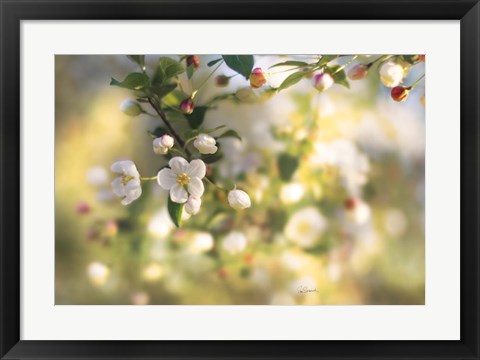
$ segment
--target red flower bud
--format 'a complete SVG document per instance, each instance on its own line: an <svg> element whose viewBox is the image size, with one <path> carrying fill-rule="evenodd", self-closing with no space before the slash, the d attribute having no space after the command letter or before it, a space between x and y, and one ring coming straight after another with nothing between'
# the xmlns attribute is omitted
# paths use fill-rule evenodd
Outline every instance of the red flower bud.
<svg viewBox="0 0 480 360"><path fill-rule="evenodd" d="M352 197L345 200L344 205L347 210L352 210L358 205L359 201L357 198Z"/></svg>
<svg viewBox="0 0 480 360"><path fill-rule="evenodd" d="M228 85L229 83L230 77L223 75L218 75L215 79L216 85L220 87L224 87Z"/></svg>
<svg viewBox="0 0 480 360"><path fill-rule="evenodd" d="M89 213L91 209L88 203L84 202L79 202L76 206L76 210L77 214L82 215Z"/></svg>
<svg viewBox="0 0 480 360"><path fill-rule="evenodd" d="M401 102L405 100L408 96L410 89L406 87L398 86L397 86L393 88L392 87L391 94L392 99L398 102Z"/></svg>
<svg viewBox="0 0 480 360"><path fill-rule="evenodd" d="M195 55L191 55L186 58L186 62L187 66L191 66L193 63L194 69L198 69L200 62L199 58Z"/></svg>
<svg viewBox="0 0 480 360"><path fill-rule="evenodd" d="M425 60L426 56L424 55L419 55L419 61L425 62Z"/></svg>
<svg viewBox="0 0 480 360"><path fill-rule="evenodd" d="M185 114L190 114L193 112L194 108L194 104L193 99L189 98L187 98L180 103L179 107L180 111L184 113Z"/></svg>
<svg viewBox="0 0 480 360"><path fill-rule="evenodd" d="M265 74L261 68L254 68L250 75L250 83L251 87L255 88L259 88L264 85L267 81Z"/></svg>
<svg viewBox="0 0 480 360"><path fill-rule="evenodd" d="M364 78L368 75L368 66L363 64L358 64L351 68L348 72L347 76L352 80L360 80Z"/></svg>

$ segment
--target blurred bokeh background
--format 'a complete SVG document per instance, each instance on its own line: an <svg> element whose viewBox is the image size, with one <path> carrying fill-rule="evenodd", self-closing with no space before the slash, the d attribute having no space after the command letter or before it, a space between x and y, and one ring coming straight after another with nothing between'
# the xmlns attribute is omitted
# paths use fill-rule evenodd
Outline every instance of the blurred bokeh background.
<svg viewBox="0 0 480 360"><path fill-rule="evenodd" d="M56 73L55 201L56 211L55 299L57 304L381 304L424 304L425 266L424 218L425 114L421 99L425 87L420 83L403 103L392 101L389 89L381 84L377 71L360 81L351 81L351 89L336 85L320 94L307 79L272 97L261 89L255 90L256 100L251 102L220 101L207 113L204 126L210 128L224 124L240 133L242 140L227 138L219 140L225 156L214 165L218 182L233 180L251 196L252 207L239 212L226 206L224 195L207 184L200 213L185 220L178 230L170 220L166 207L167 194L154 181L144 184L142 197L127 207L111 193L110 182L115 177L109 166L120 158L133 160L142 176L154 176L166 160L152 152L152 139L147 132L162 124L160 120L146 115L128 117L118 107L125 98L133 98L130 91L109 85L111 78L122 79L138 67L122 55L57 55L55 59ZM232 93L249 84L242 76L234 76L226 87L218 87L212 77L196 96L199 104L219 94ZM299 165L289 182L278 177L279 154L294 154ZM312 56L255 56L255 66L267 68L276 62L288 59L307 60ZM404 83L411 84L425 71L423 62L411 68ZM212 68L200 67L192 78L193 88L207 77ZM277 87L288 74L273 68L268 82ZM160 55L146 55L147 69L153 68ZM217 74L233 75L232 71L222 64ZM219 56L199 55L202 64ZM181 79L186 92L192 84L185 78ZM369 61L369 56L359 56L360 61Z"/></svg>

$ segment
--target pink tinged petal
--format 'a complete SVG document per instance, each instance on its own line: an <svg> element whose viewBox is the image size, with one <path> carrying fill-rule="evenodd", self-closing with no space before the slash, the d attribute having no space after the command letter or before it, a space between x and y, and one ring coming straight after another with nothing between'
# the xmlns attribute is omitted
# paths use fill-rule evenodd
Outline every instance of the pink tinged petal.
<svg viewBox="0 0 480 360"><path fill-rule="evenodd" d="M122 182L122 177L117 177L112 181L111 185L113 193L117 196L122 197L126 195L123 183Z"/></svg>
<svg viewBox="0 0 480 360"><path fill-rule="evenodd" d="M161 170L160 170L157 175L157 181L160 186L164 189L166 190L170 190L176 183L176 174L171 169L165 168Z"/></svg>
<svg viewBox="0 0 480 360"><path fill-rule="evenodd" d="M206 167L205 163L201 160L200 159L196 159L191 161L189 166L187 170L187 175L193 178L195 177L201 179L205 177L206 171Z"/></svg>
<svg viewBox="0 0 480 360"><path fill-rule="evenodd" d="M199 198L203 195L204 191L204 185L201 179L197 177L192 177L189 184L188 185L188 192L194 197Z"/></svg>
<svg viewBox="0 0 480 360"><path fill-rule="evenodd" d="M188 194L186 190L181 185L177 184L175 184L170 190L170 197L173 202L183 204L181 203L185 203L188 199Z"/></svg>
<svg viewBox="0 0 480 360"><path fill-rule="evenodd" d="M186 159L176 156L178 157L174 157L169 161L169 165L175 174L185 173L188 167L188 162Z"/></svg>

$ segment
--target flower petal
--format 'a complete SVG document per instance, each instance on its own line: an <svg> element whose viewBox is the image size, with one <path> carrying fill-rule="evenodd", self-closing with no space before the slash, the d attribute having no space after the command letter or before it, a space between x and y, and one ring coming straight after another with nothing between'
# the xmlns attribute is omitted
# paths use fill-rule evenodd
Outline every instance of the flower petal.
<svg viewBox="0 0 480 360"><path fill-rule="evenodd" d="M188 199L188 194L186 190L181 185L177 184L176 184L171 188L170 193L170 197L173 202L183 204L181 203L185 203Z"/></svg>
<svg viewBox="0 0 480 360"><path fill-rule="evenodd" d="M191 178L196 177L200 179L201 179L205 176L206 172L206 167L205 163L201 160L200 159L196 159L191 161L188 168L186 172Z"/></svg>
<svg viewBox="0 0 480 360"><path fill-rule="evenodd" d="M204 185L201 179L197 177L192 177L190 180L188 187L188 192L194 197L199 198L203 195L204 191Z"/></svg>
<svg viewBox="0 0 480 360"><path fill-rule="evenodd" d="M178 157L174 157L169 161L169 165L175 174L185 173L188 167L188 162L186 159L176 156Z"/></svg>
<svg viewBox="0 0 480 360"><path fill-rule="evenodd" d="M138 179L133 179L128 182L125 188L126 196L122 201L123 206L124 205L128 205L129 204L140 197L142 193L141 184L140 180Z"/></svg>
<svg viewBox="0 0 480 360"><path fill-rule="evenodd" d="M130 160L126 160L122 161L118 161L112 164L111 167L111 171L121 174L127 174L127 171L131 172L133 169L134 171L132 174L128 173L128 175L132 176L138 176L138 171L137 171L134 163ZM136 171L136 175L135 174Z"/></svg>
<svg viewBox="0 0 480 360"><path fill-rule="evenodd" d="M112 181L111 185L113 193L117 196L122 197L126 195L124 187L122 180L122 177L117 177Z"/></svg>
<svg viewBox="0 0 480 360"><path fill-rule="evenodd" d="M160 186L164 189L166 190L170 190L176 183L176 174L171 169L165 168L161 170L160 170L157 175L157 181Z"/></svg>

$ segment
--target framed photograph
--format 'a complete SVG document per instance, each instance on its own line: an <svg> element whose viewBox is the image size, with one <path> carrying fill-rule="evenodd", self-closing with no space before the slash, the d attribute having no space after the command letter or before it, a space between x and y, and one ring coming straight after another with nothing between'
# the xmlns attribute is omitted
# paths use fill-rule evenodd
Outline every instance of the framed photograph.
<svg viewBox="0 0 480 360"><path fill-rule="evenodd" d="M0 359L184 359L207 358L244 359L425 359L429 358L480 359L479 322L478 157L480 6L477 1L277 1L122 1L0 1L1 21L1 210Z"/></svg>

